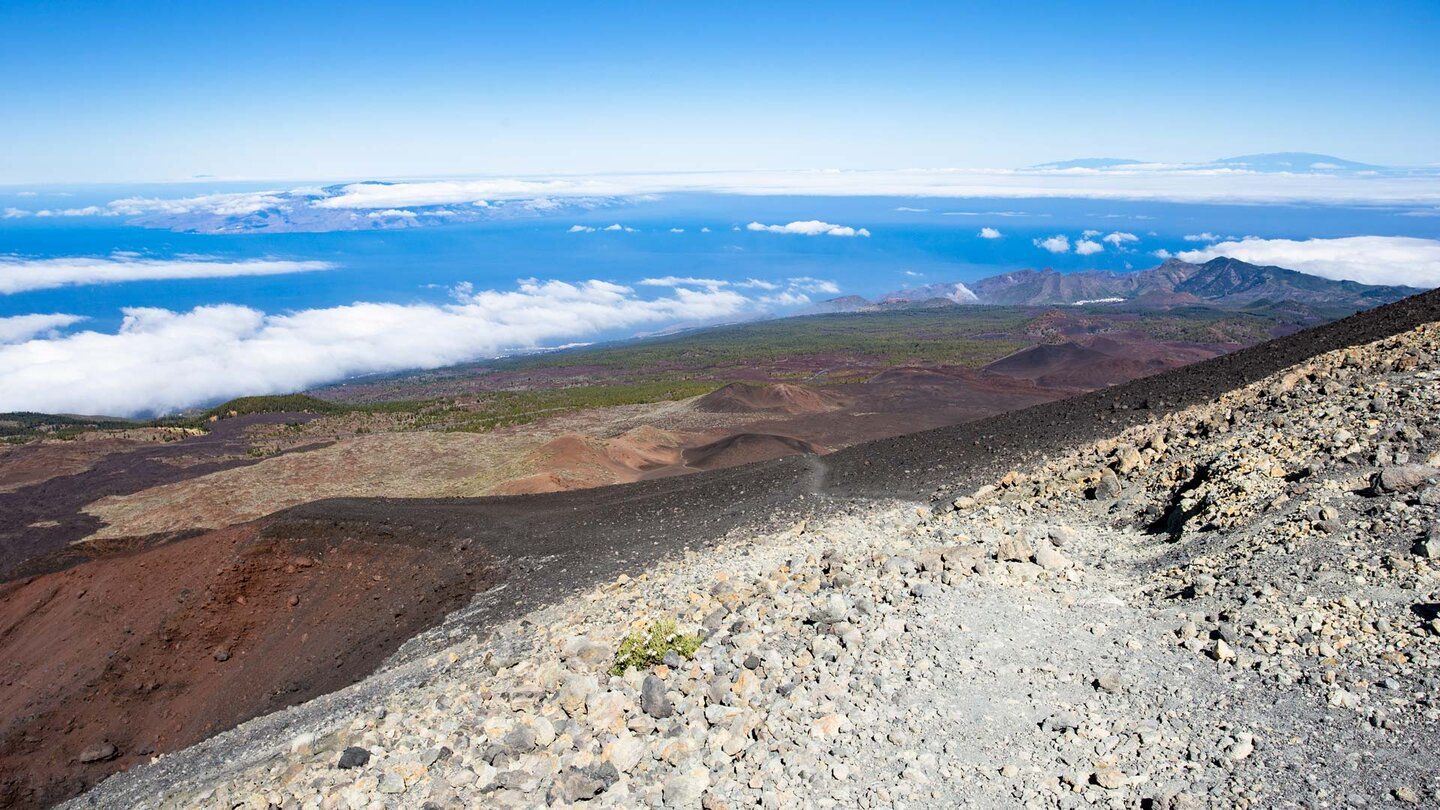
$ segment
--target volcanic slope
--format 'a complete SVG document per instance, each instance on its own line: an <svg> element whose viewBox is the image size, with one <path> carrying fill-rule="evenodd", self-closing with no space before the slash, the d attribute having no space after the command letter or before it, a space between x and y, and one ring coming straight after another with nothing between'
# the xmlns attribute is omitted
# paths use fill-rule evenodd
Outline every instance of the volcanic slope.
<svg viewBox="0 0 1440 810"><path fill-rule="evenodd" d="M1440 403L1440 302L1431 294L1239 355L1079 399L1081 411L1143 395L1151 409L1103 409L1062 437L1039 429L1015 444L935 443L999 426L1042 425L1063 402L911 438L933 447L910 461L912 482L897 487L883 458L899 441L843 450L830 470L808 457L629 487L531 499L570 507L566 540L595 565L572 571L571 586L612 578L560 602L555 584L574 566L549 556L551 597L521 605L518 579L411 643L372 679L282 715L271 716L105 783L76 806L185 806L195 803L527 806L588 800L610 805L737 806L831 798L841 804L885 804L1238 806L1440 800L1429 753L1440 740L1431 671L1440 661L1440 534L1433 528L1440 499L1440 436L1430 415ZM741 528L707 553L668 557L657 540L711 542L727 527L777 515L799 493L776 485L793 475L820 489L853 489L868 461L874 489L951 493L936 506L903 499L815 499L788 531ZM693 659L608 675L622 636L665 616L705 635ZM316 504L288 514L413 523L476 511L477 506L392 502ZM586 544L590 534L613 550L651 545L614 567ZM578 519L584 495L608 495L608 511ZM342 747L369 753L361 768L337 769ZM626 510L652 530L625 538ZM726 517L694 522L697 509L730 508ZM637 579L636 562L666 558ZM558 552L565 544L546 540L534 553ZM684 509L664 489L686 489ZM1041 454L1002 453L1018 444Z"/></svg>

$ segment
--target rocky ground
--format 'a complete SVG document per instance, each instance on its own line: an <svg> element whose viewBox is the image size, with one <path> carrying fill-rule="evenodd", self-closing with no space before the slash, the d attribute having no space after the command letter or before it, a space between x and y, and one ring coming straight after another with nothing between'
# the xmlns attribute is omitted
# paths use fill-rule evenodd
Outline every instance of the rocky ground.
<svg viewBox="0 0 1440 810"><path fill-rule="evenodd" d="M377 808L569 805L679 807L1261 807L1434 806L1440 799L1434 752L1440 742L1440 426L1440 327L1433 324L1364 346L1330 352L1207 402L1137 424L1111 437L1015 470L995 469L992 483L938 502L835 500L825 516L660 563L641 576L616 580L374 677L312 710L268 721L268 736L238 730L109 780L73 803L77 807ZM627 635L666 618L702 638L694 653L614 675L616 652Z"/></svg>

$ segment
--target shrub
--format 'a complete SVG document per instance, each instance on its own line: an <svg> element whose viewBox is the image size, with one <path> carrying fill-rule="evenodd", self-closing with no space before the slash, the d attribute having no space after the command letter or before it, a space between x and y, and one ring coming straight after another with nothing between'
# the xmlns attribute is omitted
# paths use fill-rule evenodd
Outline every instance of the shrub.
<svg viewBox="0 0 1440 810"><path fill-rule="evenodd" d="M647 628L635 631L623 640L616 654L616 662L609 672L615 675L622 675L630 668L644 669L661 662L668 652L673 651L687 659L692 658L703 640L698 633L681 634L678 630L675 621L666 619L654 622Z"/></svg>

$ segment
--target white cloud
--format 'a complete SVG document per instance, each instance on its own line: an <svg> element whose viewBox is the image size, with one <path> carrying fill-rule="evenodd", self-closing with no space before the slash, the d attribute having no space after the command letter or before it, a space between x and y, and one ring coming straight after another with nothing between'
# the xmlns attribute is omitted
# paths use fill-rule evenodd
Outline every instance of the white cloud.
<svg viewBox="0 0 1440 810"><path fill-rule="evenodd" d="M63 217L116 216L117 215L113 210L92 205L80 208L54 209L42 209L34 211L33 215L40 218ZM29 212L22 212L21 215L28 215Z"/></svg>
<svg viewBox="0 0 1440 810"><path fill-rule="evenodd" d="M1075 252L1079 255L1090 255L1101 252L1105 249L1102 244L1088 239L1081 239L1075 243Z"/></svg>
<svg viewBox="0 0 1440 810"><path fill-rule="evenodd" d="M1064 253L1068 253L1070 249L1070 243L1067 236L1062 234L1042 239L1036 239L1032 240L1035 246L1056 254Z"/></svg>
<svg viewBox="0 0 1440 810"><path fill-rule="evenodd" d="M134 197L113 201L106 206L109 211L118 215L135 216L150 214L180 215L202 213L220 216L244 216L264 210L285 209L292 201L281 191L260 191L203 195L177 199L143 198ZM374 206L378 208L399 208L404 206ZM320 201L310 201L310 204L319 205Z"/></svg>
<svg viewBox="0 0 1440 810"><path fill-rule="evenodd" d="M757 222L751 222L745 228L751 231L812 236L823 235L846 237L870 237L870 232L864 228L857 229L849 226L843 226L816 220L796 221L783 225L767 225Z"/></svg>
<svg viewBox="0 0 1440 810"><path fill-rule="evenodd" d="M901 206L893 209L898 212L909 212L920 213L929 212L930 209L904 206Z"/></svg>
<svg viewBox="0 0 1440 810"><path fill-rule="evenodd" d="M764 305L782 307L792 307L804 305L810 303L812 299L806 294L792 290L786 290L773 295L763 296L757 300Z"/></svg>
<svg viewBox="0 0 1440 810"><path fill-rule="evenodd" d="M203 256L161 260L141 259L126 255L113 255L107 258L75 257L32 259L0 255L0 295L32 290L68 286L150 280L275 275L333 269L334 265L324 261L294 261L270 259L223 261Z"/></svg>
<svg viewBox="0 0 1440 810"><path fill-rule="evenodd" d="M1032 213L1021 211L988 211L984 212L974 211L950 211L948 212L942 212L942 216L965 216L969 217L988 216L1004 217L1008 218L1033 216L1038 217L1051 217L1049 213Z"/></svg>
<svg viewBox="0 0 1440 810"><path fill-rule="evenodd" d="M1127 243L1131 243L1140 241L1138 236L1132 233L1115 231L1102 237L1102 241L1120 247Z"/></svg>
<svg viewBox="0 0 1440 810"><path fill-rule="evenodd" d="M684 233L686 229L677 227L673 227L669 229L669 233Z"/></svg>
<svg viewBox="0 0 1440 810"><path fill-rule="evenodd" d="M729 281L706 278L667 276L656 278L647 278L639 281L639 285L663 287L698 287L710 289L716 289L730 285Z"/></svg>
<svg viewBox="0 0 1440 810"><path fill-rule="evenodd" d="M1274 265L1332 279L1342 279L1371 284L1405 285L1428 288L1440 286L1440 241L1407 237L1361 236L1329 239L1291 240L1248 237L1238 241L1228 241L1177 254L1184 261L1201 262L1223 256L1261 265Z"/></svg>
<svg viewBox="0 0 1440 810"><path fill-rule="evenodd" d="M792 288L812 293L839 294L840 288L834 283L827 280L810 277L795 277L787 280Z"/></svg>
<svg viewBox="0 0 1440 810"><path fill-rule="evenodd" d="M53 314L34 314L5 317L0 317L0 344L7 344L25 341L35 337L54 337L58 330L85 320L85 316L55 313Z"/></svg>
<svg viewBox="0 0 1440 810"><path fill-rule="evenodd" d="M1167 260L1173 257L1172 253L1166 249L1163 248L1152 251L1152 255L1163 260Z"/></svg>
<svg viewBox="0 0 1440 810"><path fill-rule="evenodd" d="M1096 236L1099 236L1102 232L1098 230L1091 229L1087 229L1082 232L1082 238L1088 238Z"/></svg>
<svg viewBox="0 0 1440 810"><path fill-rule="evenodd" d="M38 196L38 193L34 191L30 191L21 191L16 193L16 196L21 197L34 197Z"/></svg>
<svg viewBox="0 0 1440 810"><path fill-rule="evenodd" d="M457 301L444 305L363 303L274 315L235 305L202 306L184 313L152 308L128 308L118 332L81 331L61 337L0 347L0 409L125 414L158 413L243 395L294 391L358 374L436 367L641 325L703 322L736 316L757 303L734 291L678 288L660 298L644 299L627 287L601 281L575 283L527 280L514 290L457 293Z"/></svg>
<svg viewBox="0 0 1440 810"><path fill-rule="evenodd" d="M636 232L634 228L616 223L600 229L601 230L611 232Z"/></svg>
<svg viewBox="0 0 1440 810"><path fill-rule="evenodd" d="M751 278L733 284L738 288L771 290L771 291L780 289L780 285L769 281Z"/></svg>
<svg viewBox="0 0 1440 810"><path fill-rule="evenodd" d="M1219 241L1221 237L1209 232L1204 232L1199 234L1188 234L1183 237L1184 240L1190 242L1212 242Z"/></svg>
<svg viewBox="0 0 1440 810"><path fill-rule="evenodd" d="M978 237L986 239L997 239L1002 238L1003 234L999 230L992 227L983 227L978 233Z"/></svg>
<svg viewBox="0 0 1440 810"><path fill-rule="evenodd" d="M413 211L401 209L388 209L367 214L367 217L372 219L391 218L416 219L419 216Z"/></svg>
<svg viewBox="0 0 1440 810"><path fill-rule="evenodd" d="M6 207L0 213L0 218L9 219L28 217L33 215L31 211L14 207Z"/></svg>
<svg viewBox="0 0 1440 810"><path fill-rule="evenodd" d="M595 232L597 228L577 224L570 227L567 232L570 233L586 233Z"/></svg>
<svg viewBox="0 0 1440 810"><path fill-rule="evenodd" d="M710 233L712 230L708 227L702 227L700 230L701 233Z"/></svg>
<svg viewBox="0 0 1440 810"><path fill-rule="evenodd" d="M904 275L917 278L921 277L925 274L910 270L903 271Z"/></svg>

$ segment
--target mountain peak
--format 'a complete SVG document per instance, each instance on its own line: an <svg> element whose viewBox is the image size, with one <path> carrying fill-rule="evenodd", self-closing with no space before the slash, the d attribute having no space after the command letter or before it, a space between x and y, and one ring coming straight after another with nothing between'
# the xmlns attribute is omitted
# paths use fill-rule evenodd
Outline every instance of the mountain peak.
<svg viewBox="0 0 1440 810"><path fill-rule="evenodd" d="M1349 160L1326 154L1302 152L1276 152L1245 155L1219 159L1213 162L1214 165L1242 167L1258 171L1269 171L1302 172L1344 170L1350 171L1375 170L1383 167Z"/></svg>

